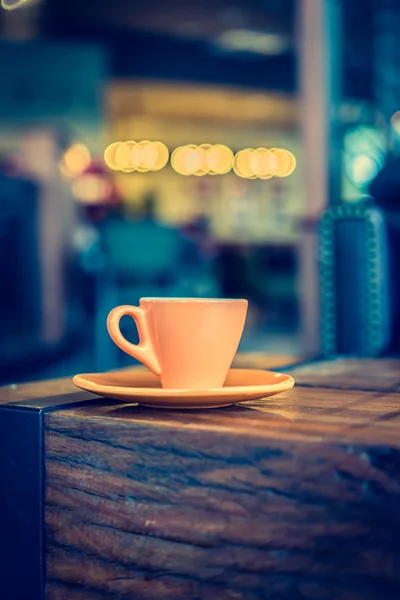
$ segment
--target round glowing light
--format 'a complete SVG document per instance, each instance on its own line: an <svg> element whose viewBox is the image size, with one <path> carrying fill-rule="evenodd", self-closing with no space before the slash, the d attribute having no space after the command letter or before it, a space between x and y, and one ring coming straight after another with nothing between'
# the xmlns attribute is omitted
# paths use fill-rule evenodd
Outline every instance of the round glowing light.
<svg viewBox="0 0 400 600"><path fill-rule="evenodd" d="M266 149L262 154L261 165L261 169L260 178L267 179L272 177L276 171L277 167L277 159L274 153L270 150Z"/></svg>
<svg viewBox="0 0 400 600"><path fill-rule="evenodd" d="M184 175L188 175L186 168L186 158L191 148L195 148L195 144L191 146L181 146L175 149L171 157L171 164L174 170L178 173Z"/></svg>
<svg viewBox="0 0 400 600"><path fill-rule="evenodd" d="M255 149L257 150L252 150L249 154L248 158L248 162L249 170L253 173L251 174L259 176L259 172L261 168L261 162L263 149Z"/></svg>
<svg viewBox="0 0 400 600"><path fill-rule="evenodd" d="M208 164L208 159L209 153L213 147L212 145L207 143L204 143L199 146L199 157L201 161L202 165L200 169L196 172L193 174L197 176L202 176L210 173L210 168Z"/></svg>
<svg viewBox="0 0 400 600"><path fill-rule="evenodd" d="M108 167L112 170L118 171L119 169L115 161L115 158L116 152L121 142L114 142L107 147L104 152L104 160L107 166Z"/></svg>
<svg viewBox="0 0 400 600"><path fill-rule="evenodd" d="M296 166L296 160L293 154L287 150L276 148L269 149L265 148L249 149L251 148L240 151L236 154L234 164L234 172L239 176L245 178L259 178L264 180L269 179L274 176L279 177L285 177L291 174L294 170Z"/></svg>
<svg viewBox="0 0 400 600"><path fill-rule="evenodd" d="M249 159L249 166L253 174L258 177L265 179L272 177L273 173L273 158L270 150L263 148L259 148L250 153Z"/></svg>
<svg viewBox="0 0 400 600"><path fill-rule="evenodd" d="M357 186L364 187L368 185L372 181L379 171L380 166L374 157L364 154L360 154L355 156L347 162L346 169L351 179Z"/></svg>
<svg viewBox="0 0 400 600"><path fill-rule="evenodd" d="M153 143L153 144L157 151L157 158L152 169L154 171L160 170L165 167L168 161L169 157L169 152L167 146L161 142L157 141Z"/></svg>
<svg viewBox="0 0 400 600"><path fill-rule="evenodd" d="M219 144L215 145L204 143L198 146L193 144L185 146L179 147L172 153L171 160L171 164L175 171L184 175L189 175L202 176L208 174L214 175L227 173L232 169L233 161L233 154L231 150L225 146Z"/></svg>
<svg viewBox="0 0 400 600"><path fill-rule="evenodd" d="M234 160L233 152L226 146L219 144L211 146L207 151L206 162L211 174L223 174L227 173L232 169Z"/></svg>
<svg viewBox="0 0 400 600"><path fill-rule="evenodd" d="M113 170L129 173L135 171L141 172L156 171L162 169L168 161L169 155L167 147L160 142L153 142L145 140L140 142L131 141L121 142L116 142L108 146L104 153L104 160L108 167Z"/></svg>
<svg viewBox="0 0 400 600"><path fill-rule="evenodd" d="M289 165L289 158L287 153L285 150L278 148L272 148L271 152L276 161L276 164L272 175L276 176L281 177L284 172L288 169Z"/></svg>
<svg viewBox="0 0 400 600"><path fill-rule="evenodd" d="M250 157L253 151L253 150L248 148L238 152L235 156L235 160L233 168L235 173L240 177L245 178L254 178L256 177L253 172L250 166Z"/></svg>
<svg viewBox="0 0 400 600"><path fill-rule="evenodd" d="M145 140L137 143L132 147L131 156L131 161L134 166L136 171L144 173L150 171L152 167L155 163L157 159L158 153L156 149L150 141Z"/></svg>
<svg viewBox="0 0 400 600"><path fill-rule="evenodd" d="M190 150L188 154L187 154L185 167L188 173L193 175L199 172L207 171L206 160L206 153L205 148L197 147Z"/></svg>
<svg viewBox="0 0 400 600"><path fill-rule="evenodd" d="M115 155L115 163L120 171L127 172L131 172L135 170L135 165L133 162L132 151L137 142L131 141L126 142L121 142L116 150Z"/></svg>
<svg viewBox="0 0 400 600"><path fill-rule="evenodd" d="M141 142L140 144L142 148L142 159L141 164L144 168L153 169L158 159L158 150L154 143L150 142Z"/></svg>
<svg viewBox="0 0 400 600"><path fill-rule="evenodd" d="M72 193L76 200L83 204L89 205L98 204L104 202L111 193L111 183L101 176L94 174L87 174L79 177L72 183Z"/></svg>
<svg viewBox="0 0 400 600"><path fill-rule="evenodd" d="M275 149L271 149L269 150L268 159L268 164L269 172L274 176L278 171L279 167L278 158L276 154L275 153Z"/></svg>
<svg viewBox="0 0 400 600"><path fill-rule="evenodd" d="M288 165L285 171L281 172L278 176L279 177L286 177L292 174L294 171L296 167L296 159L293 153L287 150L285 150L288 160Z"/></svg>
<svg viewBox="0 0 400 600"><path fill-rule="evenodd" d="M172 154L171 161L172 166L177 173L184 175L202 175L207 173L208 169L206 163L206 145L199 146L193 144L177 148Z"/></svg>
<svg viewBox="0 0 400 600"><path fill-rule="evenodd" d="M275 175L277 171L278 167L278 161L276 156L274 150L270 150L266 148L258 148L252 152L250 158L249 163L254 175L260 178L264 179L268 179Z"/></svg>
<svg viewBox="0 0 400 600"><path fill-rule="evenodd" d="M91 155L87 147L81 143L75 143L67 149L61 161L60 168L62 173L70 177L75 177L87 170L91 163Z"/></svg>
<svg viewBox="0 0 400 600"><path fill-rule="evenodd" d="M143 158L143 146L139 143L135 143L131 146L130 157L130 161L135 170L141 167Z"/></svg>

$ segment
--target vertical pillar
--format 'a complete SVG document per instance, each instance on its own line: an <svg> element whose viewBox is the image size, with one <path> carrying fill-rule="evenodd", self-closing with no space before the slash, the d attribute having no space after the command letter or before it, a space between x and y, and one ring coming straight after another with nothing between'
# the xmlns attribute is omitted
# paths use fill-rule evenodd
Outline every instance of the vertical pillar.
<svg viewBox="0 0 400 600"><path fill-rule="evenodd" d="M299 47L298 46L301 119L303 142L303 159L306 194L305 223L298 249L300 310L302 345L303 351L307 354L317 354L320 349L320 326L318 264L317 256L318 242L318 234L317 227L320 216L330 202L340 200L341 161L340 132L338 128L339 119L341 68L341 30L341 0L298 0Z"/></svg>

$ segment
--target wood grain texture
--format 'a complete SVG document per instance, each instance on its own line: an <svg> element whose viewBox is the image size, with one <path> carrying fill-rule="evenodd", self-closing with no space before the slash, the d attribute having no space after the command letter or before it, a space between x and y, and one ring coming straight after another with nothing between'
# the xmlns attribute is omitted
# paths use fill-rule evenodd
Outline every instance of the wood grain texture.
<svg viewBox="0 0 400 600"><path fill-rule="evenodd" d="M17 384L0 387L0 404L5 403L12 403L27 400L31 400L59 395L63 395L71 393L79 392L72 382L71 378L62 378L64 379L59 379L23 384Z"/></svg>
<svg viewBox="0 0 400 600"><path fill-rule="evenodd" d="M397 600L400 596L400 393L395 392L344 390L302 386L274 398L225 409L189 412L144 410L136 406L84 406L46 415L46 511L47 587L46 600L102 600L115 599L186 600ZM396 385L396 375L388 371L387 380ZM368 369L378 368L369 362Z"/></svg>
<svg viewBox="0 0 400 600"><path fill-rule="evenodd" d="M73 383L71 378L64 378L21 384L17 384L0 387L0 404L5 403L12 403L25 400L33 400L38 398L42 398L79 392ZM274 356L256 353L244 354L239 353L235 360L235 366L245 368L275 369L289 364L293 364L297 362L298 358L294 356Z"/></svg>
<svg viewBox="0 0 400 600"><path fill-rule="evenodd" d="M296 377L296 384L321 387L331 387L339 389L348 389L382 391L400 391L400 359L351 359L340 358L329 361L320 361L289 369L290 374Z"/></svg>

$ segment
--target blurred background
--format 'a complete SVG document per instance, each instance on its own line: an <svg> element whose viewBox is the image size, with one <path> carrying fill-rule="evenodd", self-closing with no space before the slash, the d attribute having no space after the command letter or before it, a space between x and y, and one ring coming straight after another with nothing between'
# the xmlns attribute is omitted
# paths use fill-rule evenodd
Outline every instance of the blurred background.
<svg viewBox="0 0 400 600"><path fill-rule="evenodd" d="M273 0L79 0L2 0L0 19L0 384L120 367L133 362L113 346L105 330L106 313L116 304L137 304L141 296L246 297L251 304L241 351L306 356L345 354L374 355L398 352L398 255L400 231L397 191L400 187L397 151L400 139L400 4L393 0ZM135 342L136 330L128 318L124 326L127 337Z"/></svg>

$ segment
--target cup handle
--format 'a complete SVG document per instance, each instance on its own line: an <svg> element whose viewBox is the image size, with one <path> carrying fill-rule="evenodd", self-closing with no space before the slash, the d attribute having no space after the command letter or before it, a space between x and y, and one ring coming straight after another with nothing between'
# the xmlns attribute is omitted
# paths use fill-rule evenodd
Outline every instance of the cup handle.
<svg viewBox="0 0 400 600"><path fill-rule="evenodd" d="M110 337L118 347L131 356L138 360L152 371L157 376L161 376L161 370L156 356L150 340L146 319L146 313L143 308L134 306L125 305L114 308L109 314L107 320L107 327ZM139 334L140 344L133 344L126 340L122 334L119 326L120 320L124 315L129 315L134 319Z"/></svg>

